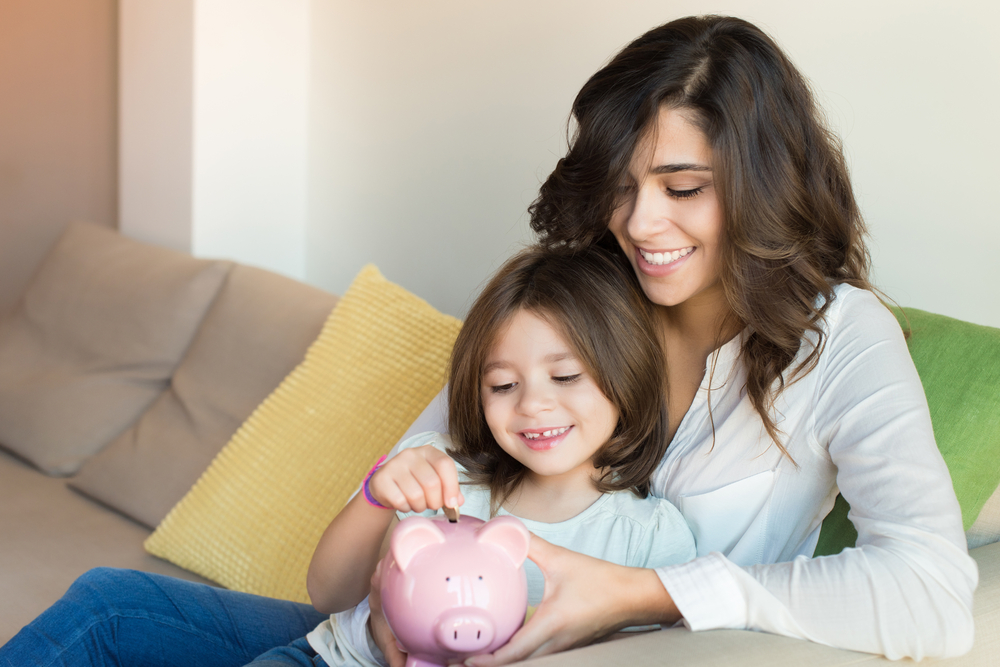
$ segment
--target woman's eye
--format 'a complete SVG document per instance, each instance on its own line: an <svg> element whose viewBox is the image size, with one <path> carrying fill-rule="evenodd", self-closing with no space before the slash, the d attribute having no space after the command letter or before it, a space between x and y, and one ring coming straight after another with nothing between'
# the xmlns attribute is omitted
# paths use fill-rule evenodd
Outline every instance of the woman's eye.
<svg viewBox="0 0 1000 667"><path fill-rule="evenodd" d="M703 191L703 186L686 190L678 190L667 188L668 195L676 199L687 199L695 197Z"/></svg>
<svg viewBox="0 0 1000 667"><path fill-rule="evenodd" d="M512 390L516 385L516 383L509 383L501 385L495 385L490 387L490 392L497 394L501 394L506 393Z"/></svg>
<svg viewBox="0 0 1000 667"><path fill-rule="evenodd" d="M575 375L561 376L553 376L553 381L564 384L568 384L574 382L580 378L582 374L573 374Z"/></svg>

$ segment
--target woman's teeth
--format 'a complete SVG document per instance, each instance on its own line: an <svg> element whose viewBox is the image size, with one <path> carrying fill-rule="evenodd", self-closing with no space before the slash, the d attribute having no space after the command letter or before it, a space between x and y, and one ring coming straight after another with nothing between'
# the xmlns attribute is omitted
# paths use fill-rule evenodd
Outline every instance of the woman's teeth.
<svg viewBox="0 0 1000 667"><path fill-rule="evenodd" d="M546 438L561 435L571 428L568 426L544 431L540 433L524 432L523 435L528 439L536 439L540 437L544 437Z"/></svg>
<svg viewBox="0 0 1000 667"><path fill-rule="evenodd" d="M694 247L688 247L682 249L664 253L658 252L652 253L639 249L640 253L647 263L654 265L664 265L669 264L689 254L694 251Z"/></svg>

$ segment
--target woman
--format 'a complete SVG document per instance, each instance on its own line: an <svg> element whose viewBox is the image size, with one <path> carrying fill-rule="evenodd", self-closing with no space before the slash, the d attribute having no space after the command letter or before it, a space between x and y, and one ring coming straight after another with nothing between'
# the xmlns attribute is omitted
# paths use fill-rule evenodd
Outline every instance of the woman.
<svg viewBox="0 0 1000 667"><path fill-rule="evenodd" d="M895 320L869 291L864 231L839 147L822 125L805 81L771 40L753 25L731 18L709 17L676 20L637 39L587 82L573 105L577 134L532 208L532 225L546 244L574 248L595 244L618 248L656 307L667 355L669 448L652 481L652 491L678 505L696 534L699 556L689 563L655 570L614 566L533 539L530 556L546 575L546 595L532 619L497 654L472 659L476 665L500 664L588 643L625 626L683 621L693 629L752 628L897 658L958 655L972 647L972 596L978 573L966 550L958 504L934 440L923 392ZM85 658L113 651L131 664L242 664L271 647L301 637L323 618L312 609L140 574L103 571L82 576L64 598L3 650ZM838 489L851 504L859 547L829 558L808 559ZM370 629L392 665L402 664L373 595ZM439 416L421 424L420 430L442 430L445 421Z"/></svg>
<svg viewBox="0 0 1000 667"><path fill-rule="evenodd" d="M697 537L699 558L686 565L635 571L591 560L534 540L530 556L547 573L547 597L529 623L496 656L473 659L472 665L498 664L584 644L626 625L683 621L693 629L750 628L898 658L955 655L970 650L973 637L971 607L978 574L966 548L959 508L934 439L922 389L895 319L870 292L863 225L839 145L821 123L807 84L776 45L756 27L737 18L707 17L676 20L635 40L586 83L572 106L577 134L532 207L532 227L546 244L561 246L611 245L620 248L658 312L667 358L671 444L653 480L653 491L679 506ZM809 559L839 488L851 506L859 547L830 558ZM383 633L377 613L372 626Z"/></svg>

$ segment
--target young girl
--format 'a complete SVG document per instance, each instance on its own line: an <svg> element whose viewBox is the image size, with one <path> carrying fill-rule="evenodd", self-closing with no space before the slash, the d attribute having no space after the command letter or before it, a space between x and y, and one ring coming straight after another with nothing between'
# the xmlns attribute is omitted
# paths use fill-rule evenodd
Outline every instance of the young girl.
<svg viewBox="0 0 1000 667"><path fill-rule="evenodd" d="M310 645L329 665L369 663L373 657L362 620L367 617L364 601L385 538L399 519L411 513L461 507L461 513L484 519L509 513L523 520L530 531L566 548L624 565L646 567L686 562L695 556L694 538L677 509L668 501L649 496L649 479L664 453L667 427L661 349L653 331L652 312L629 271L605 252L594 250L569 255L530 249L507 261L473 305L454 347L449 384L449 436L430 433L419 434L401 443L391 458L368 477L363 488L330 525L315 552L309 574L309 593L317 609L336 613L306 637ZM529 605L539 604L545 581L536 565L526 561Z"/></svg>

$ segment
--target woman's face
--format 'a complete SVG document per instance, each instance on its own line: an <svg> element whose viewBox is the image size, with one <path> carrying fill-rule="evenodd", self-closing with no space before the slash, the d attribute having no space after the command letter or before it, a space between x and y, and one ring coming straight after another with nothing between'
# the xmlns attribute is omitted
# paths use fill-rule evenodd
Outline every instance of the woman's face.
<svg viewBox="0 0 1000 667"><path fill-rule="evenodd" d="M714 186L712 152L705 135L678 110L661 109L655 127L639 143L631 160L627 182L621 185L620 204L612 216L609 227L632 264L647 297L654 303L665 306L720 298L723 290L719 281L721 263L719 247L724 225L722 209Z"/></svg>

